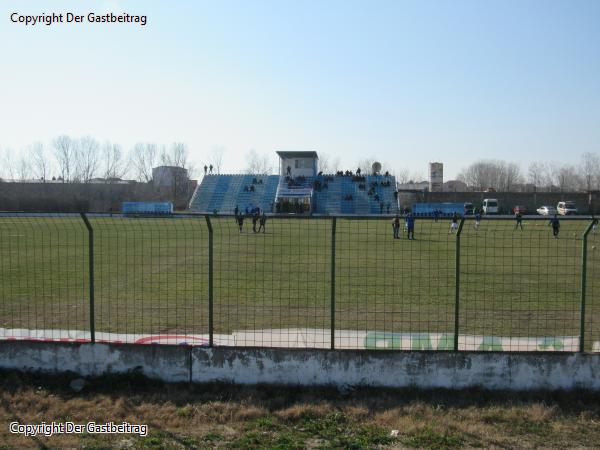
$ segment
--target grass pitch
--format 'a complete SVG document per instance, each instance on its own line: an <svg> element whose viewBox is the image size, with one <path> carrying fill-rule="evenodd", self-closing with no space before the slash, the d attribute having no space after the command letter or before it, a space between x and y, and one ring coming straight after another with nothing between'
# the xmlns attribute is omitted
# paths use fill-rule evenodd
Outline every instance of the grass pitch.
<svg viewBox="0 0 600 450"><path fill-rule="evenodd" d="M232 217L211 217L213 230L214 332L227 334L235 330L282 328L306 328L329 329L332 317L332 261L335 265L335 329L398 332L454 332L456 285L456 236L449 233L449 220L417 219L415 240L392 238L391 218L361 219L336 219L335 256L332 260L332 219L269 218L265 233L253 233L251 220L247 219L241 234ZM459 333L504 336L579 336L581 295L582 235L590 221L562 219L559 239L553 239L547 220L525 219L523 230L515 230L514 220L484 220L477 231L472 220L465 220L460 242ZM130 333L208 333L209 232L204 216L190 218L150 219L90 217L94 232L95 330ZM80 217L14 217L0 217L0 328L89 330L89 283L88 232ZM587 260L586 348L599 339L600 285L600 237L590 233Z"/></svg>

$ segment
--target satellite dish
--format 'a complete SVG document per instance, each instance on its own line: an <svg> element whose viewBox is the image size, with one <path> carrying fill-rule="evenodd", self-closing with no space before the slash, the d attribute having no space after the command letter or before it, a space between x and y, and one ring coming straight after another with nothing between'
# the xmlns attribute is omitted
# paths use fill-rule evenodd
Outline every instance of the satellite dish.
<svg viewBox="0 0 600 450"><path fill-rule="evenodd" d="M372 164L372 168L373 174L376 174L380 172L382 165L381 167L381 163L377 162L375 162Z"/></svg>

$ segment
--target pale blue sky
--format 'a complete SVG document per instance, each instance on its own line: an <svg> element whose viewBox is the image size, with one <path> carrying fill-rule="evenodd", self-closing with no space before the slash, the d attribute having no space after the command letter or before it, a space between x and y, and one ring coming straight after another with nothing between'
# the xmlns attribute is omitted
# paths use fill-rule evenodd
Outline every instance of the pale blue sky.
<svg viewBox="0 0 600 450"><path fill-rule="evenodd" d="M136 141L187 142L193 160L201 165L215 145L226 147L224 168L230 172L243 171L248 150L272 154L277 150L315 150L341 159L344 167L353 168L359 160L373 155L394 171L406 169L426 175L428 161L443 161L446 180L454 177L461 168L482 157L519 162L525 171L531 160L550 160L577 163L583 152L600 152L600 1L276 1L153 2L145 1L7 1L0 3L0 148L18 149L37 140L48 141L57 134L86 135L117 141L128 150ZM92 24L24 27L10 22L11 11L29 14L71 11L81 13L106 10L148 15L148 26Z"/></svg>

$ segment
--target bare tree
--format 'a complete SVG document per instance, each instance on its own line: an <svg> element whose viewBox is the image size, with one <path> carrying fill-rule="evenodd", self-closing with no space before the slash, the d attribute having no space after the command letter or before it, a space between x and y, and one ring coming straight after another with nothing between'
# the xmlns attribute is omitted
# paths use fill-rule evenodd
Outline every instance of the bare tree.
<svg viewBox="0 0 600 450"><path fill-rule="evenodd" d="M581 176L584 182L584 186L587 191L600 188L599 184L600 180L600 159L597 154L587 152L583 154L581 158L580 171Z"/></svg>
<svg viewBox="0 0 600 450"><path fill-rule="evenodd" d="M37 179L39 179L45 182L47 178L48 166L48 161L44 145L40 142L37 142L28 148L28 156L30 161L30 165L33 172L33 176Z"/></svg>
<svg viewBox="0 0 600 450"><path fill-rule="evenodd" d="M16 171L15 163L13 155L10 149L6 148L3 153L2 158L2 171L1 175L5 178L10 180L14 180Z"/></svg>
<svg viewBox="0 0 600 450"><path fill-rule="evenodd" d="M75 172L74 181L88 183L95 177L99 164L99 144L96 140L89 136L77 139L75 147Z"/></svg>
<svg viewBox="0 0 600 450"><path fill-rule="evenodd" d="M222 167L223 163L223 159L225 151L225 147L221 146L214 146L211 151L209 158L209 164L213 166L213 170L218 174L220 174Z"/></svg>
<svg viewBox="0 0 600 450"><path fill-rule="evenodd" d="M272 166L269 160L268 155L264 154L259 155L254 149L251 149L246 155L247 166L246 171L248 174L257 175L269 175L272 171Z"/></svg>
<svg viewBox="0 0 600 450"><path fill-rule="evenodd" d="M366 158L358 162L357 167L361 169L361 173L366 175L368 174L372 174L373 172L373 164L376 162L380 162L382 165L382 172L386 166L387 165L372 156L367 158Z"/></svg>
<svg viewBox="0 0 600 450"><path fill-rule="evenodd" d="M110 181L123 178L127 172L126 160L123 157L121 145L114 143L106 142L104 143L102 150L103 161L102 162L104 166L103 173L103 178L108 181Z"/></svg>
<svg viewBox="0 0 600 450"><path fill-rule="evenodd" d="M17 163L16 170L17 176L19 181L23 182L29 180L31 177L31 166L26 156L23 151Z"/></svg>
<svg viewBox="0 0 600 450"><path fill-rule="evenodd" d="M405 168L399 171L396 176L396 181L401 184L405 184L408 183L411 178L410 175L409 169Z"/></svg>
<svg viewBox="0 0 600 450"><path fill-rule="evenodd" d="M475 190L483 190L489 188L504 191L508 191L514 188L514 185L522 182L522 178L519 166L514 163L507 163L503 161L487 160L482 160L472 164L460 172L457 179L465 183L471 188Z"/></svg>
<svg viewBox="0 0 600 450"><path fill-rule="evenodd" d="M323 172L321 173L327 174L334 173L340 170L340 158L338 157L331 159L329 154L324 153L320 153L318 161L318 171Z"/></svg>
<svg viewBox="0 0 600 450"><path fill-rule="evenodd" d="M53 140L54 151L54 155L56 159L61 179L65 182L70 182L74 170L75 150L75 146L73 141L68 135L61 135Z"/></svg>
<svg viewBox="0 0 600 450"><path fill-rule="evenodd" d="M572 165L560 164L552 164L552 182L559 188L561 192L574 192L584 183L579 175L576 167Z"/></svg>
<svg viewBox="0 0 600 450"><path fill-rule="evenodd" d="M150 182L152 179L152 168L156 166L156 162L158 157L158 148L156 144L152 143L137 143L134 147L131 153L131 163L135 172L135 176L139 181L146 182Z"/></svg>

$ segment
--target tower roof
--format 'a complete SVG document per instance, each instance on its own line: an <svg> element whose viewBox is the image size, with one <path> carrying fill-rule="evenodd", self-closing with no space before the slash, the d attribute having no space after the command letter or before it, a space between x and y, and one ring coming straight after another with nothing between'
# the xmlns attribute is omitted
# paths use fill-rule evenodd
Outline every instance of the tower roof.
<svg viewBox="0 0 600 450"><path fill-rule="evenodd" d="M281 158L314 158L318 159L318 156L316 151L278 151L276 152L280 157Z"/></svg>

